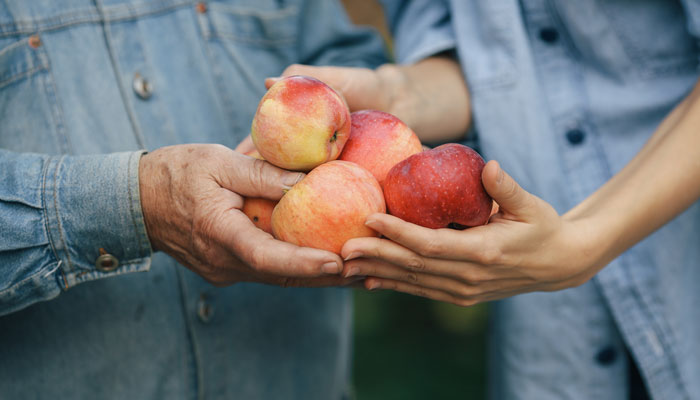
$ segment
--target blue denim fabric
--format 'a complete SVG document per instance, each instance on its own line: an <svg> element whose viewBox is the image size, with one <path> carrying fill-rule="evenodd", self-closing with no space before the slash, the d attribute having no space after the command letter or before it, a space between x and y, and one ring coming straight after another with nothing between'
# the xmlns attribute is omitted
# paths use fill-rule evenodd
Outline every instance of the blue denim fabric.
<svg viewBox="0 0 700 400"><path fill-rule="evenodd" d="M263 78L279 75L289 63L375 66L385 61L382 40L373 32L351 26L338 2L325 0L240 0L206 2L205 8L187 0L0 0L0 399L48 398L219 399L338 399L348 390L351 305L349 292L341 289L285 289L252 284L215 288L162 253L152 254L139 202L138 163L143 151L167 145L195 142L218 143L233 147L248 134L252 118L264 90ZM119 259L119 268L104 273L94 267L101 249ZM151 83L150 97L133 84L137 74Z"/></svg>
<svg viewBox="0 0 700 400"><path fill-rule="evenodd" d="M387 14L396 33L395 48L399 62L411 62L451 47L456 50L471 92L473 114L482 152L487 159L496 159L524 188L551 203L562 214L600 187L638 152L663 118L690 92L698 78L698 39L700 35L700 3L695 1L647 0L568 1L564 0L502 0L490 1L434 0L386 1ZM700 399L700 204L695 203L690 209L604 268L592 281L576 288L553 293L527 294L493 304L490 355L491 397L509 399L627 399L625 347L629 348L654 399Z"/></svg>

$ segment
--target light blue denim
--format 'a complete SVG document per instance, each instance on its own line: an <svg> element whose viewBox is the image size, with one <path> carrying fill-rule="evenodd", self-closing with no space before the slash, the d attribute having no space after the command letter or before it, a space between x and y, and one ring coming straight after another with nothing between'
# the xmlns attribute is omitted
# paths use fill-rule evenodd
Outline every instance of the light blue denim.
<svg viewBox="0 0 700 400"><path fill-rule="evenodd" d="M484 158L495 159L526 189L549 202L562 214L600 187L638 152L662 120L692 89L698 78L698 39L700 35L700 2L688 0L488 0L428 0L398 1L386 0L387 14L396 33L395 48L399 62L409 63L442 51L455 50L470 88L475 130ZM654 399L700 399L700 203L695 205L607 266L590 282L576 288L553 293L527 294L493 304L490 340L490 396L499 399L627 399L627 366L625 348L630 350Z"/></svg>
<svg viewBox="0 0 700 400"><path fill-rule="evenodd" d="M3 0L0 5L0 399L337 399L347 395L349 380L351 310L350 293L342 289L285 289L247 283L217 289L161 252L153 255L145 230L139 198L138 165L142 151L179 143L208 142L234 147L247 135L258 101L264 93L264 77L277 76L291 63L375 66L385 61L383 41L372 31L351 26L339 2L324 0L254 0L210 1L201 6L189 0ZM112 272L101 272L94 267L101 249L117 258L120 266ZM134 83L137 75L150 83L150 93Z"/></svg>

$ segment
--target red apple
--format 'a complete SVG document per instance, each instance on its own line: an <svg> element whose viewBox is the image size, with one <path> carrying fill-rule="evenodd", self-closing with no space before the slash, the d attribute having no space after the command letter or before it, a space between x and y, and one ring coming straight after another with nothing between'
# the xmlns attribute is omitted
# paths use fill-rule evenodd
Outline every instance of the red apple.
<svg viewBox="0 0 700 400"><path fill-rule="evenodd" d="M348 107L343 97L329 86L314 78L302 76L290 76L281 79L271 86L260 102L253 120L251 131L251 137L255 146L265 160L279 167L290 170L308 171L325 162L337 159L350 133L350 115Z"/></svg>
<svg viewBox="0 0 700 400"><path fill-rule="evenodd" d="M248 216L254 224L257 227L262 230L271 234L272 233L271 224L271 217L273 210L277 203L277 201L270 200L262 198L244 198L244 204L241 211ZM244 153L246 155L263 160L262 157L255 148Z"/></svg>
<svg viewBox="0 0 700 400"><path fill-rule="evenodd" d="M372 213L385 212L386 208L381 188L375 178L366 170L352 162L336 160L325 163L315 168L285 194L275 208L272 215L272 230L276 238L301 246L323 249L339 254L344 243L351 238L360 237L378 236L377 232L365 226L365 219Z"/></svg>
<svg viewBox="0 0 700 400"><path fill-rule="evenodd" d="M351 131L350 136L344 147L339 159L354 162L371 172L382 186L387 173L396 164L414 154L420 153L422 149L421 142L413 131L397 117L384 112L373 110L363 110L351 114Z"/></svg>
<svg viewBox="0 0 700 400"><path fill-rule="evenodd" d="M464 226L484 225L489 219L492 208L492 200L483 187L481 175L485 164L480 155L467 146L451 143L412 156L394 166L387 175L384 185L384 193L389 213L409 222L430 228L443 228L451 225Z"/></svg>

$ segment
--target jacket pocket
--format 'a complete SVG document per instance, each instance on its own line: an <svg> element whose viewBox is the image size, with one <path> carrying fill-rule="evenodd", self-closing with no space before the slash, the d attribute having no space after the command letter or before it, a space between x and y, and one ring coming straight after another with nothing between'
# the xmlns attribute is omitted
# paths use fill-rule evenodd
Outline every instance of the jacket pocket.
<svg viewBox="0 0 700 400"><path fill-rule="evenodd" d="M66 136L60 132L62 128L62 114L56 100L55 86L51 74L49 58L40 37L35 35L15 40L7 40L0 42L0 148L21 152L34 152L50 154L67 153L70 148Z"/></svg>
<svg viewBox="0 0 700 400"><path fill-rule="evenodd" d="M217 89L234 130L238 134L247 135L258 101L250 102L245 100L261 98L265 92L264 81L266 77L277 76L289 65L297 61L298 8L294 5L281 5L279 1L261 0L256 2L239 2L247 5L234 5L216 2L208 3L205 12L198 12L198 20L203 37L206 54L210 59L212 72L217 82Z"/></svg>

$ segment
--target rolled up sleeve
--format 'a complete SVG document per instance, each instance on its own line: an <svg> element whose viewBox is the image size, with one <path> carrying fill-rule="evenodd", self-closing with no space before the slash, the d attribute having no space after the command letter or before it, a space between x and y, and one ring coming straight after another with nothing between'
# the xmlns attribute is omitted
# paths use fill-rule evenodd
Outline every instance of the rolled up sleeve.
<svg viewBox="0 0 700 400"><path fill-rule="evenodd" d="M37 302L53 299L63 291L83 282L133 272L149 270L151 250L141 210L138 177L138 163L143 152L134 152L87 156L51 156L35 154L21 154L0 150L0 221L2 228L0 235L0 315L11 313Z"/></svg>
<svg viewBox="0 0 700 400"><path fill-rule="evenodd" d="M394 38L394 53L397 63L406 64L414 63L424 58L446 51L455 49L456 43L450 11L447 4L440 0L380 0L384 8L387 21Z"/></svg>

